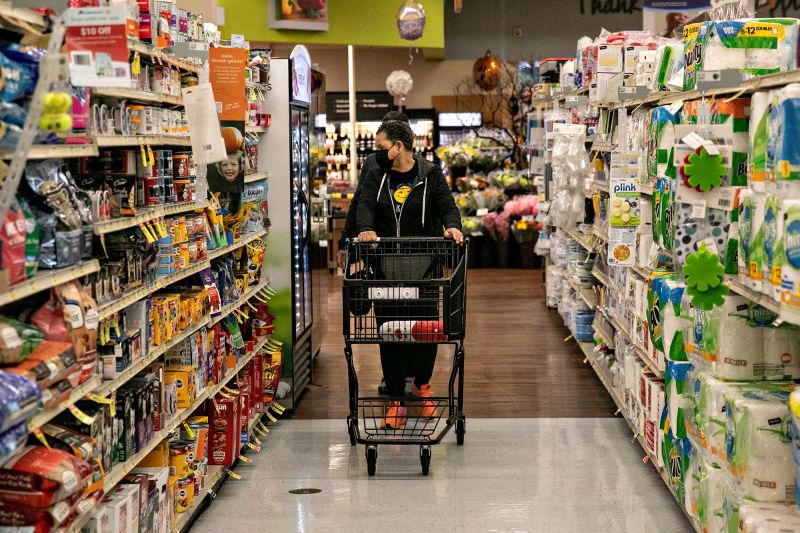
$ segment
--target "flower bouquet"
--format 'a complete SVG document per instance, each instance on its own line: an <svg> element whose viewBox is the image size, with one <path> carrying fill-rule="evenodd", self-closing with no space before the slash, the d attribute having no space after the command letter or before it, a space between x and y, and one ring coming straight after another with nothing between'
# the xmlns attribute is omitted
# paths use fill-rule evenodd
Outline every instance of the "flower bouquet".
<svg viewBox="0 0 800 533"><path fill-rule="evenodd" d="M484 229L484 225L483 220L479 217L471 216L466 217L462 217L462 230L465 235L473 235L483 233Z"/></svg>
<svg viewBox="0 0 800 533"><path fill-rule="evenodd" d="M468 167L473 160L478 155L476 150L473 148L459 144L438 147L436 151L438 156L449 168L458 167Z"/></svg>
<svg viewBox="0 0 800 533"><path fill-rule="evenodd" d="M537 236L536 223L523 219L511 223L511 231L518 243L529 243L534 242Z"/></svg>
<svg viewBox="0 0 800 533"><path fill-rule="evenodd" d="M501 206L504 199L502 191L495 187L489 187L482 190L473 190L472 194L476 204L477 208L485 208L492 211Z"/></svg>
<svg viewBox="0 0 800 533"><path fill-rule="evenodd" d="M460 213L463 217L475 212L477 208L475 200L471 193L455 193L454 197L456 205Z"/></svg>

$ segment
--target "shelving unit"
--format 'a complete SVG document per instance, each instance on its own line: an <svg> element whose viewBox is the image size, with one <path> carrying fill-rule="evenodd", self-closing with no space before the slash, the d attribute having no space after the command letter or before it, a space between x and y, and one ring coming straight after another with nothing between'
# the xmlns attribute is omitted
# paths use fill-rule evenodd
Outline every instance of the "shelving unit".
<svg viewBox="0 0 800 533"><path fill-rule="evenodd" d="M269 174L266 172L259 172L251 174L245 175L244 179L245 183L252 183L269 179Z"/></svg>
<svg viewBox="0 0 800 533"><path fill-rule="evenodd" d="M269 128L265 126L256 126L246 125L245 128L246 133L264 133L270 130L269 129Z"/></svg>
<svg viewBox="0 0 800 533"><path fill-rule="evenodd" d="M99 271L99 260L93 259L77 266L54 270L41 270L32 278L16 285L10 287L9 291L0 293L0 307L68 282L79 279L85 276Z"/></svg>
<svg viewBox="0 0 800 533"><path fill-rule="evenodd" d="M97 146L101 148L122 147L127 147L144 145L165 146L191 146L191 140L189 136L171 135L100 135L96 136Z"/></svg>
<svg viewBox="0 0 800 533"><path fill-rule="evenodd" d="M159 64L164 63L172 65L188 72L198 73L201 67L196 63L191 62L178 58L174 55L137 40L133 39L129 39L128 44L131 51L150 57L153 62Z"/></svg>
<svg viewBox="0 0 800 533"><path fill-rule="evenodd" d="M97 157L99 154L97 145L92 142L81 144L64 144L42 145L33 145L29 151L27 159L32 160L55 158ZM10 159L14 157L14 153L6 151L0 151L0 159Z"/></svg>
<svg viewBox="0 0 800 533"><path fill-rule="evenodd" d="M101 97L134 100L141 102L169 104L170 105L179 106L183 105L182 97L178 96L163 94L159 94L151 92L134 89L120 88L94 88L92 91L92 97Z"/></svg>
<svg viewBox="0 0 800 533"><path fill-rule="evenodd" d="M268 234L266 229L261 229L257 231L243 236L236 242L225 247L209 251L208 254L210 260L212 260L239 249L256 240Z"/></svg>
<svg viewBox="0 0 800 533"><path fill-rule="evenodd" d="M223 378L221 382L207 388L197 396L191 406L178 411L173 419L167 423L163 429L155 433L153 437L143 448L124 463L119 463L112 468L111 472L107 473L104 483L104 491L108 492L128 474L162 441L179 428L188 417L207 400L213 397L223 389L244 367L259 351L265 347L272 336L266 336L255 345L253 349L240 359L236 367Z"/></svg>
<svg viewBox="0 0 800 533"><path fill-rule="evenodd" d="M134 216L126 217L121 217L109 220L99 221L94 223L93 227L95 235L101 235L139 226L140 225L163 217L201 210L206 208L208 204L206 200L196 202L182 202L149 208L138 209L138 213Z"/></svg>
<svg viewBox="0 0 800 533"><path fill-rule="evenodd" d="M31 432L45 425L51 420L70 407L85 396L95 391L99 386L101 382L99 376L93 376L83 383L74 388L67 399L63 401L58 405L51 408L42 410L29 421L28 426Z"/></svg>

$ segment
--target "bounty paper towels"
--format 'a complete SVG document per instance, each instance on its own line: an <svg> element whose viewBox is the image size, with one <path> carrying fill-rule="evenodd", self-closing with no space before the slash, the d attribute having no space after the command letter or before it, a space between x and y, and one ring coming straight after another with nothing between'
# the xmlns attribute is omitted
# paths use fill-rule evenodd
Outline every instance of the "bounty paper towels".
<svg viewBox="0 0 800 533"><path fill-rule="evenodd" d="M779 224L781 224L783 252L782 256L783 264L781 275L781 319L791 323L797 323L800 319L800 200L788 198L782 201Z"/></svg>
<svg viewBox="0 0 800 533"><path fill-rule="evenodd" d="M777 92L777 101L771 117L777 122L778 135L776 139L775 164L775 169L777 180L795 180L800 179L800 84L790 84Z"/></svg>
<svg viewBox="0 0 800 533"><path fill-rule="evenodd" d="M750 163L749 186L756 191L764 191L766 180L766 167L768 136L768 124L770 113L770 104L772 100L772 91L760 91L753 94L751 100L749 131L750 148L751 152Z"/></svg>
<svg viewBox="0 0 800 533"><path fill-rule="evenodd" d="M662 351L667 359L674 361L686 361L687 357L684 348L684 342L682 330L685 325L685 320L681 318L680 305L686 286L673 275L655 277L651 282L651 296L649 300L650 306L648 324L651 336L657 349Z"/></svg>

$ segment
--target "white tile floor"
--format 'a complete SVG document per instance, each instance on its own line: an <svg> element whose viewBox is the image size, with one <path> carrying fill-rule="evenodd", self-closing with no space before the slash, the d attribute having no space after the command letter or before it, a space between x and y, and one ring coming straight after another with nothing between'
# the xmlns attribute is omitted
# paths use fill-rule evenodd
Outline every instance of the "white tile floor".
<svg viewBox="0 0 800 533"><path fill-rule="evenodd" d="M311 532L482 532L486 531L575 532L648 532L681 533L692 529L653 467L642 463L643 450L631 440L630 431L621 419L469 419L465 447L457 447L452 433L433 452L430 478L421 477L417 447L379 446L377 476L368 478L363 446L350 447L343 420L286 420L273 429L260 454L251 454L255 463L236 466L242 480L229 480L192 530L199 533L229 531ZM287 491L297 488L320 488L321 494L293 495Z"/></svg>

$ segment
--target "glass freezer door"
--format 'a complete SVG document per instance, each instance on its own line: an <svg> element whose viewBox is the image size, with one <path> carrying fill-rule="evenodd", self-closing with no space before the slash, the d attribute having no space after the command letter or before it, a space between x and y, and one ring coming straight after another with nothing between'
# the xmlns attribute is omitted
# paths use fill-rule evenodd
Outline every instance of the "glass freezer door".
<svg viewBox="0 0 800 533"><path fill-rule="evenodd" d="M309 250L310 230L310 205L308 115L308 110L293 107L291 113L292 162L291 169L293 220L292 242L293 254L292 260L293 282L293 302L295 314L295 338L299 338L312 324L311 292L311 276Z"/></svg>

